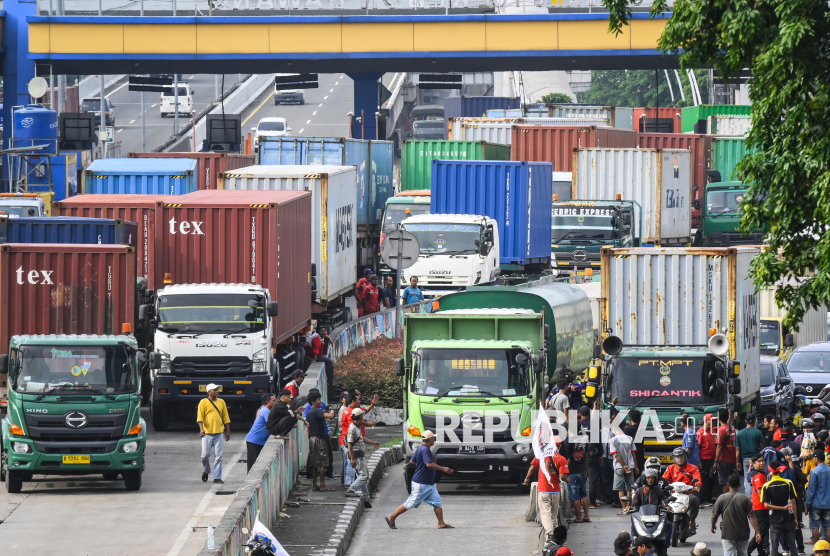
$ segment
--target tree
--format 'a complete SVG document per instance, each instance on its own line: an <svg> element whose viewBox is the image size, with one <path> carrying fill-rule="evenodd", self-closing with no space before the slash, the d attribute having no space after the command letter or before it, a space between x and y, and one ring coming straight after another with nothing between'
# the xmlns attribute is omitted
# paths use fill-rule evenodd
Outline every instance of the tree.
<svg viewBox="0 0 830 556"><path fill-rule="evenodd" d="M743 159L737 169L744 177L749 189L743 203L741 224L744 230L765 229L768 246L752 263L751 274L757 287L771 286L783 278L786 282L776 293L776 302L789 311L784 323L796 329L808 307L817 307L830 303L830 126L830 15L827 0L676 0L671 17L658 43L664 53L678 56L682 67L713 67L727 77L746 67L753 75L750 97L752 104L752 128L746 140L752 153ZM603 0L610 13L610 31L619 32L629 16L627 0ZM652 18L667 10L665 0L658 0L651 10Z"/></svg>
<svg viewBox="0 0 830 556"><path fill-rule="evenodd" d="M562 93L557 92L555 93L550 93L542 97L539 102L547 104L572 104L573 102L572 98L568 94Z"/></svg>
<svg viewBox="0 0 830 556"><path fill-rule="evenodd" d="M592 71L591 85L588 90L577 94L579 102L615 106L638 107L655 106L655 92L659 83L659 105L675 107L691 106L695 104L691 91L691 86L685 72L680 75L685 99L681 96L677 80L673 70L668 71L671 81L667 83L664 70L658 70L655 77L655 70L610 70L606 71ZM708 79L706 70L697 70L695 74L701 91L706 91Z"/></svg>

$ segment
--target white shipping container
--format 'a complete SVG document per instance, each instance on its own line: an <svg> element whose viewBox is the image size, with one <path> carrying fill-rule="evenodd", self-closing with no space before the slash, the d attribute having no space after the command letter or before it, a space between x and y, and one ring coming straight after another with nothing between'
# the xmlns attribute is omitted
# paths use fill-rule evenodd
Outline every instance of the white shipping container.
<svg viewBox="0 0 830 556"><path fill-rule="evenodd" d="M232 190L279 190L312 191L312 229L308 231L312 236L312 262L317 267L317 295L315 301L322 305L327 305L338 297L354 289L357 275L357 216L355 204L357 197L357 174L355 166L291 165L269 166L258 165L243 168L219 174L218 188Z"/></svg>
<svg viewBox="0 0 830 556"><path fill-rule="evenodd" d="M713 115L707 117L707 134L731 136L746 136L752 126L752 120L750 116L722 115Z"/></svg>
<svg viewBox="0 0 830 556"><path fill-rule="evenodd" d="M827 323L828 309L825 305L815 309L811 308L807 310L797 332L785 329L783 336L787 333L792 333L794 337L794 348L818 342L825 342L827 337ZM776 286L760 290L759 294L761 315L761 319L782 319L786 317L787 311L777 306L775 299Z"/></svg>
<svg viewBox="0 0 830 556"><path fill-rule="evenodd" d="M667 245L691 243L692 161L691 151L679 149L633 149L590 148L574 151L572 194L572 199L585 200L614 200L619 193L622 200L635 201L641 206L635 208L634 232L641 238L642 244Z"/></svg>
<svg viewBox="0 0 830 556"><path fill-rule="evenodd" d="M600 303L601 299L601 282L594 281L594 282L579 283L575 285L584 291L588 297L590 301L592 315L593 327L598 330L600 330L601 318Z"/></svg>
<svg viewBox="0 0 830 556"><path fill-rule="evenodd" d="M503 144L512 144L511 129L513 125L567 126L592 126L609 127L609 121L595 118L556 118L544 117L522 118L450 118L450 138L454 140L482 141L495 142Z"/></svg>
<svg viewBox="0 0 830 556"><path fill-rule="evenodd" d="M761 250L757 247L731 248L666 248L602 249L602 288L601 314L603 336L616 335L628 346L707 346L711 327L722 333L724 328L729 341L729 356L741 364L741 393L745 403L757 397L760 387L760 304L754 284L748 274L751 261Z"/></svg>

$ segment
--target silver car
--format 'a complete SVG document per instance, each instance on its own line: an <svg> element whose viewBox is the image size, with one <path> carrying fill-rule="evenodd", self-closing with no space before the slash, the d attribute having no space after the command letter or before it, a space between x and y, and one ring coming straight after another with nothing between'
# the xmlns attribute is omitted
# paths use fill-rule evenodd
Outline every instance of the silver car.
<svg viewBox="0 0 830 556"><path fill-rule="evenodd" d="M303 105L304 103L304 94L303 90L275 90L274 101L275 105L293 103Z"/></svg>

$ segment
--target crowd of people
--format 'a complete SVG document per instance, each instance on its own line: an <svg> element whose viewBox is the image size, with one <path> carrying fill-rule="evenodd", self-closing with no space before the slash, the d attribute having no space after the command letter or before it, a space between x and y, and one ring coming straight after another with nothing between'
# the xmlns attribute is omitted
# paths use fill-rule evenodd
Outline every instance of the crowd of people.
<svg viewBox="0 0 830 556"><path fill-rule="evenodd" d="M382 310L396 307L398 302L397 289L394 284L393 276L386 276L385 281L381 284L378 276L366 267L363 277L356 284L356 300L358 315L360 317L372 314ZM414 276L410 278L410 285L406 287L402 293L403 305L415 303L425 300L422 292L418 285L418 278Z"/></svg>

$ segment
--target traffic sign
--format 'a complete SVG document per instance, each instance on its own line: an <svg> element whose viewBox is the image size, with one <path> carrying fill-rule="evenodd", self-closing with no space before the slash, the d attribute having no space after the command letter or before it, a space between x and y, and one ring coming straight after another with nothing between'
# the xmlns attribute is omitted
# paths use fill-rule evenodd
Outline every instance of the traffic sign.
<svg viewBox="0 0 830 556"><path fill-rule="evenodd" d="M312 74L279 74L275 76L275 86L277 90L288 90L303 89L318 88L318 74L314 73Z"/></svg>
<svg viewBox="0 0 830 556"><path fill-rule="evenodd" d="M173 83L173 77L157 77L135 76L129 76L128 91L147 92L164 92L172 87Z"/></svg>
<svg viewBox="0 0 830 556"><path fill-rule="evenodd" d="M406 269L414 265L419 256L420 250L420 246L418 240L412 233L399 230L388 233L385 238L381 246L381 255L383 259L390 268L395 268Z"/></svg>

